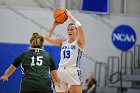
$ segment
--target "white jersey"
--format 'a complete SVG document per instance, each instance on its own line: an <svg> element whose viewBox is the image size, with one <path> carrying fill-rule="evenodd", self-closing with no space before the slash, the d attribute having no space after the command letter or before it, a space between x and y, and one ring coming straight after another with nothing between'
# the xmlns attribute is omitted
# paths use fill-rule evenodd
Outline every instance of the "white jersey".
<svg viewBox="0 0 140 93"><path fill-rule="evenodd" d="M77 44L77 40L73 41L75 42L69 43L68 40L64 42L63 43L61 49L61 59L59 65L60 66L69 67L67 66L76 67L80 67L80 61L82 53L82 51Z"/></svg>

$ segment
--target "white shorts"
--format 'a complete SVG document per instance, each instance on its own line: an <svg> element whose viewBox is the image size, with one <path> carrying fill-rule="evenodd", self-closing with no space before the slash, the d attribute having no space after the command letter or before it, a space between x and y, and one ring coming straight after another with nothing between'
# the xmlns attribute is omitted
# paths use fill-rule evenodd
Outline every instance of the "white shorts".
<svg viewBox="0 0 140 93"><path fill-rule="evenodd" d="M58 74L60 78L61 86L59 89L56 85L55 88L56 92L67 92L72 85L81 85L81 72L79 68L75 67L59 67L58 70Z"/></svg>

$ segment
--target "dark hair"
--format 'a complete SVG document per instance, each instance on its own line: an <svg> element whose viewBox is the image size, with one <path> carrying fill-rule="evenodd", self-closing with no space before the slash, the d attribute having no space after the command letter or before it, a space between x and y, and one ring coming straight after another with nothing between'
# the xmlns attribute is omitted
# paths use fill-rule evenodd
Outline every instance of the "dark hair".
<svg viewBox="0 0 140 93"><path fill-rule="evenodd" d="M36 32L35 31L32 35L31 40L30 38L30 43L32 48L42 48L44 42L44 38Z"/></svg>

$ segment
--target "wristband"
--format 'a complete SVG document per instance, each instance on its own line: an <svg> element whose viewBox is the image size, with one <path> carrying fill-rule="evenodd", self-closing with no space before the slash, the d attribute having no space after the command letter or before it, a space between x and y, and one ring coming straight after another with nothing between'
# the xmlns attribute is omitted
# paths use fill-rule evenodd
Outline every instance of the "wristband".
<svg viewBox="0 0 140 93"><path fill-rule="evenodd" d="M77 28L80 26L82 26L80 22L78 21L77 21L74 23L76 27Z"/></svg>

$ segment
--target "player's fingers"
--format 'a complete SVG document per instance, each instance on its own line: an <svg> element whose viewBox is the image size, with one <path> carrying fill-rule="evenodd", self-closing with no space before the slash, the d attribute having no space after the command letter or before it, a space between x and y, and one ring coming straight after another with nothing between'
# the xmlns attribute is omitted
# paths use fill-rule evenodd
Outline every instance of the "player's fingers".
<svg viewBox="0 0 140 93"><path fill-rule="evenodd" d="M4 82L8 81L8 77L6 80L6 78L2 78L1 76L0 80Z"/></svg>
<svg viewBox="0 0 140 93"><path fill-rule="evenodd" d="M3 82L9 81L8 80L8 79L4 79Z"/></svg>
<svg viewBox="0 0 140 93"><path fill-rule="evenodd" d="M56 21L54 21L54 23L56 26L60 24L61 23L59 23Z"/></svg>
<svg viewBox="0 0 140 93"><path fill-rule="evenodd" d="M57 83L54 84L59 87L60 89L61 85L58 81Z"/></svg>
<svg viewBox="0 0 140 93"><path fill-rule="evenodd" d="M58 83L58 87L61 87L60 83L59 85Z"/></svg>

